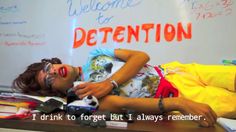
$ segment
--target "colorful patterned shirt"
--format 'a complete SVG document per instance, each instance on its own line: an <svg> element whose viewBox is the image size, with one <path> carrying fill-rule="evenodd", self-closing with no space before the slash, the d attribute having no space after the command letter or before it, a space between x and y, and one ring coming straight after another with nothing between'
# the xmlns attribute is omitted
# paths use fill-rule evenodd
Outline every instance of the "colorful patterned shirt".
<svg viewBox="0 0 236 132"><path fill-rule="evenodd" d="M115 57L114 53L114 49L105 49L99 48L90 52L89 58L87 62L82 68L84 76L84 81L95 82L99 82L105 80L111 76L125 64L126 63L122 61ZM116 95L128 97L154 97L155 94L158 86L160 82L160 78L157 72L153 66L146 64L137 74L136 76L121 85L120 84L118 88L113 89L112 93Z"/></svg>

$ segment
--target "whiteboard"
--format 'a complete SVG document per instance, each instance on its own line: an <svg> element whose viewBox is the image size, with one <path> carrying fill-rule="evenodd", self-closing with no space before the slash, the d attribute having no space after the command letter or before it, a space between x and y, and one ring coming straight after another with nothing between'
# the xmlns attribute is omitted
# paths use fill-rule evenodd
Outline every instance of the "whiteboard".
<svg viewBox="0 0 236 132"><path fill-rule="evenodd" d="M40 61L43 58L60 57L64 63L75 65L81 65L85 63L88 53L94 48L100 47L109 48L125 48L145 51L150 55L151 59L149 63L154 65L171 62L176 60L185 63L190 63L194 62L206 64L220 64L223 59L235 59L236 40L234 27L236 22L236 15L235 11L236 7L235 1L231 0L49 0L0 0L0 60L1 64L0 75L0 87L9 87L14 78L26 68L31 63ZM104 30L107 29L106 36Z"/></svg>

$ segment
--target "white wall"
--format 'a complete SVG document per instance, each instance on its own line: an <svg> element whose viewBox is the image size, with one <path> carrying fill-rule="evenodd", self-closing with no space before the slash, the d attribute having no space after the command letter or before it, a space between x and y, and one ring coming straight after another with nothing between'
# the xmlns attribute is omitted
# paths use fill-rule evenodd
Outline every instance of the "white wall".
<svg viewBox="0 0 236 132"><path fill-rule="evenodd" d="M57 57L62 58L63 62L75 65L82 65L86 60L86 56L91 49L96 47L119 48L125 48L141 50L148 52L151 57L150 64L159 64L177 60L186 63L195 62L207 64L220 64L223 59L235 59L236 40L234 26L236 22L236 3L232 0L138 0L47 0L0 0L0 61L1 65L0 74L0 86L10 86L13 79L26 68L28 64L38 61L43 58ZM90 29L94 29L98 30L104 27L110 27L114 30L108 37L107 43L102 44L100 40L104 37L102 33L97 33L97 36L90 41L97 41L96 46L89 46L84 43L81 47L73 48L75 28L79 27L86 30L86 35ZM150 29L149 34L149 43L144 43L146 33L141 29L139 35L139 41L132 40L130 44L127 44L127 26L141 26L146 23L150 23L156 25L161 24L160 36L161 34L160 42L155 42L156 32L156 28ZM176 35L170 43L166 41L164 35L164 28L166 24L172 24L177 31L177 23L182 23L184 30L187 30L187 23L191 23L191 38L178 41ZM119 26L125 27L124 34L119 35L125 40L120 43L114 42L113 37L115 30ZM80 38L81 33L77 30L77 38Z"/></svg>

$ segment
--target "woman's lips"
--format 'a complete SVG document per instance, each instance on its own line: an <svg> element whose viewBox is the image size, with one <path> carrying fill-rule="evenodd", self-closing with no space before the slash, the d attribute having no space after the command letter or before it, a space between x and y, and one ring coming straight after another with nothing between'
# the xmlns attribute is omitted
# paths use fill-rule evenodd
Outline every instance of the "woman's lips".
<svg viewBox="0 0 236 132"><path fill-rule="evenodd" d="M58 69L59 76L60 75L62 77L66 77L67 75L67 68L64 66Z"/></svg>

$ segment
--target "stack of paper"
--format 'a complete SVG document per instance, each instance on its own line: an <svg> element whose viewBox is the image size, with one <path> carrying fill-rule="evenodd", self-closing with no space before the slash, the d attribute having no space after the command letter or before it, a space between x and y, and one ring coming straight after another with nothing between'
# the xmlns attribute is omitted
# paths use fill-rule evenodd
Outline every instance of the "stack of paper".
<svg viewBox="0 0 236 132"><path fill-rule="evenodd" d="M11 118L19 119L26 118L32 115L31 114L31 112L30 114L32 108L36 107L37 103L37 102L22 100L15 100L17 99L13 100L13 99L0 98L0 118L5 119L13 119Z"/></svg>
<svg viewBox="0 0 236 132"><path fill-rule="evenodd" d="M218 117L217 122L229 132L235 132L236 130L236 119L221 118L219 118Z"/></svg>
<svg viewBox="0 0 236 132"><path fill-rule="evenodd" d="M21 115L27 115L27 117L34 112L41 112L39 111L38 111L37 107L44 102L49 101L47 100L53 99L58 101L64 104L66 104L66 100L62 98L58 97L50 96L43 97L45 96L35 96L19 93L4 92L0 92L0 118L8 119L13 118L22 118L26 117ZM62 104L60 109L63 109L63 105ZM28 113L30 114L27 114Z"/></svg>

